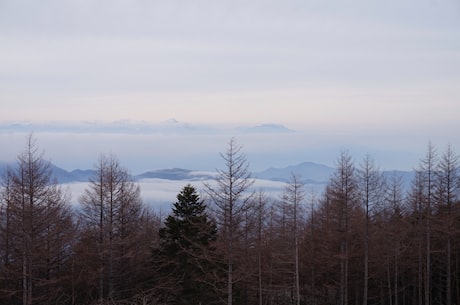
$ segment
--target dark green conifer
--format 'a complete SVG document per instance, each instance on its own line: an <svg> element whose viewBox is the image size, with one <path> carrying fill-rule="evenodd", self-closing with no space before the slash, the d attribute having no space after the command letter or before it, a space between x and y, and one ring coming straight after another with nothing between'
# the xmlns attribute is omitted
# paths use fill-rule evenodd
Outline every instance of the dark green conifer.
<svg viewBox="0 0 460 305"><path fill-rule="evenodd" d="M188 184L181 191L177 196L177 201L173 204L172 214L167 217L163 227L159 230L160 244L155 261L160 275L160 280L157 284L165 301L172 304L209 304L213 298L212 279L208 276L212 275L212 243L216 236L216 225L211 221L206 212L206 206L194 187Z"/></svg>

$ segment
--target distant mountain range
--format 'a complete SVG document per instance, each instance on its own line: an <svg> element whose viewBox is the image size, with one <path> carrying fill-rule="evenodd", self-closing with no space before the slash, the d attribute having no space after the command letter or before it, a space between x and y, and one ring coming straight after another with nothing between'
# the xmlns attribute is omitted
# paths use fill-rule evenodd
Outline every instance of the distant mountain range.
<svg viewBox="0 0 460 305"><path fill-rule="evenodd" d="M276 124L261 124L261 125L246 127L241 127L236 129L239 131L245 133L289 133L296 132L282 125Z"/></svg>
<svg viewBox="0 0 460 305"><path fill-rule="evenodd" d="M188 169L173 168L171 169L163 169L148 171L138 175L134 175L133 178L136 181L144 179L156 179L175 180L177 181L182 180L186 180L190 181L212 179L213 177L212 172L204 172L188 170ZM87 182L92 177L96 176L96 171L91 169L83 170L79 169L68 171L53 164L51 164L51 168L53 175L59 183ZM2 180L7 170L8 166L13 167L15 165L4 162L0 162L0 180Z"/></svg>
<svg viewBox="0 0 460 305"><path fill-rule="evenodd" d="M302 183L307 184L326 185L329 179L335 170L334 168L324 165L311 162L306 162L295 165L280 168L276 168L272 167L260 172L253 173L252 178L281 182L289 182L293 174L296 175ZM212 172L200 171L178 168L172 168L170 169L161 169L149 171L133 176L134 180L139 181L145 179L160 179L180 181L199 181L213 179L216 173ZM95 175L95 171L90 169L84 170L79 169L68 171L52 164L52 168L53 174L59 183L87 182L91 177ZM396 174L402 178L405 189L409 189L414 173L410 171L388 171L383 174L389 176ZM0 174L2 178L9 163L0 162Z"/></svg>
<svg viewBox="0 0 460 305"><path fill-rule="evenodd" d="M333 172L334 172L334 168L324 165L311 162L306 162L296 165L292 165L282 168L270 168L261 172L255 173L254 176L261 179L277 181L288 182L292 176L292 175L296 175L303 183L308 184L325 184L330 177Z"/></svg>
<svg viewBox="0 0 460 305"><path fill-rule="evenodd" d="M4 123L0 124L0 132L19 132L26 133L33 132L72 133L98 133L121 134L153 134L157 133L166 134L172 134L176 133L187 134L217 134L226 131L236 132L244 134L251 133L277 133L296 132L282 125L269 123L252 126L244 126L226 129L225 128L201 124L195 124L180 122L173 118L162 122L156 123L141 121L133 121L125 120L110 122L91 121L77 122L47 122L39 123L23 121L25 122Z"/></svg>

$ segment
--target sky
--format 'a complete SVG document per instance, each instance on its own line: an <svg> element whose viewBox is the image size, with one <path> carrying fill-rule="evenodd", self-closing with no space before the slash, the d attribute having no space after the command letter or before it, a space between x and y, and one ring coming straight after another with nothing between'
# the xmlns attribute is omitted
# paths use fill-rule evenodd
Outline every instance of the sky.
<svg viewBox="0 0 460 305"><path fill-rule="evenodd" d="M460 3L456 0L212 0L42 0L0 0L0 123L30 122L131 121L162 122L171 118L192 124L229 125L275 123L303 133L290 140L280 136L279 140L241 137L249 152L256 151L269 157L279 153L278 143L282 142L285 156L280 165L311 157L330 164L340 147L347 146L368 150L386 158L385 167L402 166L407 157L421 156L429 140L443 147L447 142L460 143ZM83 165L64 160L69 153L59 136L39 135L55 159L69 167ZM75 151L95 141L97 149L120 151L122 156L136 155L119 142L134 141L123 136L104 146L96 135L88 136ZM212 154L220 145L222 152L229 135L224 140L214 141L205 136L195 140L198 146L213 143ZM0 142L3 148L17 139L0 131ZM164 155L170 155L164 137L152 139L163 144ZM130 147L138 151L144 147L137 142ZM270 155L268 149L278 149ZM161 166L151 162L150 167ZM179 141L188 140L184 135Z"/></svg>

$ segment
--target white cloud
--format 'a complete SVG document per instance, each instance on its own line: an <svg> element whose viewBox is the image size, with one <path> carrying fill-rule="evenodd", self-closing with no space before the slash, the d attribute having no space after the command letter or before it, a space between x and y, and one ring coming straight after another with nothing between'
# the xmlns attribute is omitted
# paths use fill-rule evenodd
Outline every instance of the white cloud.
<svg viewBox="0 0 460 305"><path fill-rule="evenodd" d="M213 181L180 181L160 179L143 179L137 182L141 190L141 196L145 204L153 208L157 211L167 214L171 212L172 205L176 200L177 195L185 185L190 184L194 186L200 194L203 199L207 198L205 191L204 183L213 183ZM279 198L285 187L285 183L265 180L257 179L253 187L256 190L261 190L268 196L275 199ZM70 193L70 200L73 207L78 207L80 198L88 187L89 183L70 183L61 185L64 190L68 190ZM320 192L320 186L316 186L315 192L316 191ZM305 190L310 191L313 190L307 186L306 186Z"/></svg>

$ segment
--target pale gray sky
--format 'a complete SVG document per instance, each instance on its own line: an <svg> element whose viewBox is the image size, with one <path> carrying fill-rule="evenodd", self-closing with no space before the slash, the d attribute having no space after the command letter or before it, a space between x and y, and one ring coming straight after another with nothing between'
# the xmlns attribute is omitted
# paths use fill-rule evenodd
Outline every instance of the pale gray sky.
<svg viewBox="0 0 460 305"><path fill-rule="evenodd" d="M1 0L0 5L0 98L2 106L0 120L107 120L128 119L156 121L174 117L182 121L201 122L232 121L307 124L382 124L407 122L417 124L438 123L457 120L460 106L460 3L456 0L333 0L241 1L169 0L45 1Z"/></svg>
<svg viewBox="0 0 460 305"><path fill-rule="evenodd" d="M77 121L88 120L111 121L124 119L157 122L173 117L182 122L244 124L278 123L293 128L318 134L343 132L355 134L354 142L362 136L363 145L394 136L399 138L391 144L396 146L415 135L427 139L458 142L460 103L460 2L456 0L155 0L41 0L0 0L0 122L29 121ZM372 139L374 132L382 137Z"/></svg>

